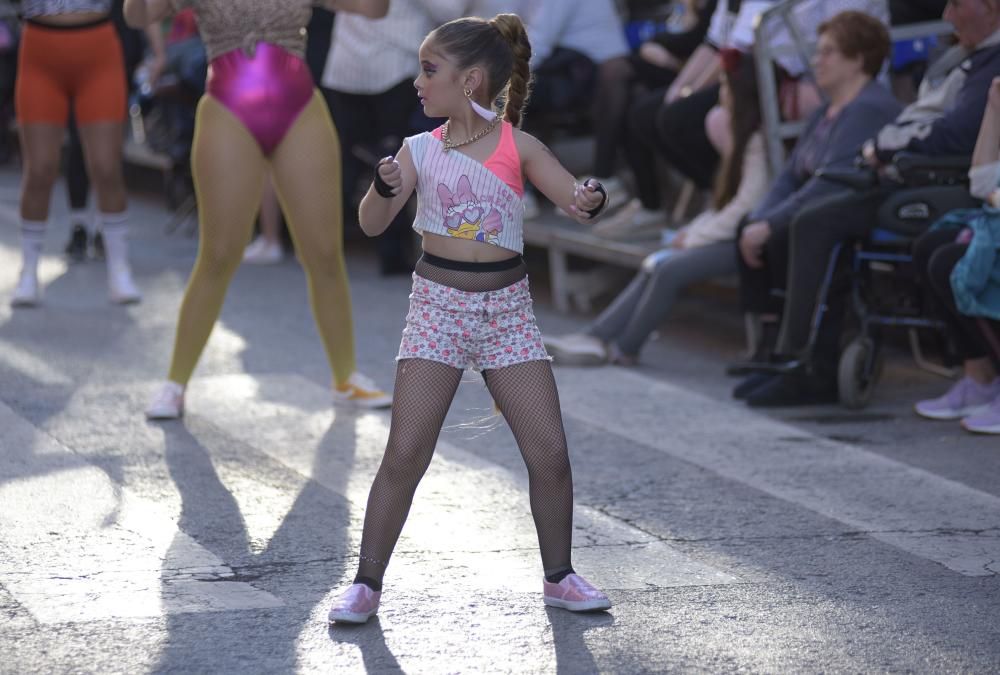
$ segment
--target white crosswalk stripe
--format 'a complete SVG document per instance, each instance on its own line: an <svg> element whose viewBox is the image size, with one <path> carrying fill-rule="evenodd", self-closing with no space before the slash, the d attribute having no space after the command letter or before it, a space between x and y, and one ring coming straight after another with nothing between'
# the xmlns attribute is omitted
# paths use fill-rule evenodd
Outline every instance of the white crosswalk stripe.
<svg viewBox="0 0 1000 675"><path fill-rule="evenodd" d="M1000 498L852 446L809 435L799 429L621 369L558 371L565 417L644 445L864 531L876 539L970 576L994 574L1000 557ZM176 507L137 496L1 403L4 452L0 454L0 584L42 624L122 617L152 617L171 613L280 607L282 600L249 584L226 580L234 575L226 563L178 529ZM419 578L421 591L448 593L474 582L478 589L538 593L540 566L524 478L452 443L441 441L432 467L422 482L392 566L396 584ZM298 376L231 376L201 377L189 393L189 412L223 433L346 498L352 506L350 544L356 549L361 514L389 432L387 413L352 414L332 410L326 389ZM753 581L696 560L649 534L585 506L577 506L574 556L577 567L599 586L610 589L732 584ZM706 430L704 411L714 406L725 423ZM481 575L443 575L440 570L455 567L484 571ZM240 486L242 500L258 489L251 481ZM327 454L318 462L320 443Z"/></svg>
<svg viewBox="0 0 1000 675"><path fill-rule="evenodd" d="M938 563L966 576L1000 575L1000 498L957 482L844 443L810 435L790 425L756 414L745 407L719 402L621 368L560 369L558 376L565 415L686 461L868 533L873 538ZM708 428L709 419L718 422Z"/></svg>

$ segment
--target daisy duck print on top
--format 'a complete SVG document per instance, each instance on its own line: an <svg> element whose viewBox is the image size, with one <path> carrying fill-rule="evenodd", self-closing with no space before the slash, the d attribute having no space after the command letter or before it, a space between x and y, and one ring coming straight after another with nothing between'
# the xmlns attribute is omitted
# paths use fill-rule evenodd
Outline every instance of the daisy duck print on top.
<svg viewBox="0 0 1000 675"><path fill-rule="evenodd" d="M457 151L446 151L441 128L405 139L417 172L418 211L413 227L420 233L428 232L440 235L490 244L520 253L522 249L523 185L519 158L511 124L502 124L500 128L500 138L494 151L483 163Z"/></svg>
<svg viewBox="0 0 1000 675"><path fill-rule="evenodd" d="M449 236L495 244L503 228L502 220L497 209L489 202L478 198L472 191L470 179L465 175L461 175L454 193L445 183L438 184L437 191L445 217L445 227Z"/></svg>

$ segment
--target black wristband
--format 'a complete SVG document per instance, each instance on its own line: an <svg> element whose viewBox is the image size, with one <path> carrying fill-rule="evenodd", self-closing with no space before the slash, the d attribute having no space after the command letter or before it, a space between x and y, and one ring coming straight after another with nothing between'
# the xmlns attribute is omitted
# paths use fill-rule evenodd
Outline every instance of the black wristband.
<svg viewBox="0 0 1000 675"><path fill-rule="evenodd" d="M392 199L395 195L392 188L384 181L379 172L380 163L375 167L373 183L376 191L381 197L388 199Z"/></svg>
<svg viewBox="0 0 1000 675"><path fill-rule="evenodd" d="M593 209L586 211L591 219L599 215L607 205L609 197L607 192L603 185L598 181L592 179L589 179L583 183L585 187L591 180L595 183L595 191L600 192L602 196L602 201L598 206Z"/></svg>

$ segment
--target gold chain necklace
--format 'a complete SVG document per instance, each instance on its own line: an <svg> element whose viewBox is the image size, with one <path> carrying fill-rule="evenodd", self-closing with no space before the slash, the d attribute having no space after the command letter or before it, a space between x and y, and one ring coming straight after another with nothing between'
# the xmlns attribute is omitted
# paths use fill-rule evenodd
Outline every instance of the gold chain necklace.
<svg viewBox="0 0 1000 675"><path fill-rule="evenodd" d="M445 123L442 133L442 139L444 143L443 151L447 152L448 150L470 144L486 136L496 128L500 121L501 117L497 116L490 122L490 124L478 133L463 141L454 144L450 139L449 128L450 130L450 121Z"/></svg>

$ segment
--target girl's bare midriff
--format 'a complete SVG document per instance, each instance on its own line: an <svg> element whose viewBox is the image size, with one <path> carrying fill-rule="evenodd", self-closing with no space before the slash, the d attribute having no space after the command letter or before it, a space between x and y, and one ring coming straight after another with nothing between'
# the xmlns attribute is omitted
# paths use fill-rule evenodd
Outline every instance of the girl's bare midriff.
<svg viewBox="0 0 1000 675"><path fill-rule="evenodd" d="M433 255L447 259L468 262L494 262L509 259L518 255L516 252L490 244L444 236L423 231L423 250Z"/></svg>

